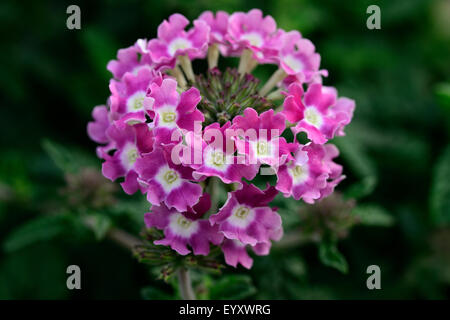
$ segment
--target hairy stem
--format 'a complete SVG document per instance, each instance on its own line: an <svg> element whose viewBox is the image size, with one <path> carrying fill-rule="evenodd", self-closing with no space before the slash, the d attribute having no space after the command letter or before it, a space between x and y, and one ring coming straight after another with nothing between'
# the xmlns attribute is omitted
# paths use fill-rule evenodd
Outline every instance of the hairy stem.
<svg viewBox="0 0 450 320"><path fill-rule="evenodd" d="M252 58L251 57L249 64L247 68L247 73L251 73L258 65L258 61Z"/></svg>
<svg viewBox="0 0 450 320"><path fill-rule="evenodd" d="M179 64L180 62L181 67L186 75L187 79L192 83L195 83L195 75L192 66L191 61L188 56L184 55L186 56L179 56L178 58Z"/></svg>
<svg viewBox="0 0 450 320"><path fill-rule="evenodd" d="M250 65L253 58L252 57L252 51L248 49L244 49L241 56L239 64L238 71L239 73L241 78L248 72L249 66Z"/></svg>
<svg viewBox="0 0 450 320"><path fill-rule="evenodd" d="M170 74L176 78L178 85L178 86L184 90L187 86L187 82L184 75L182 71L178 65L176 65L175 68L170 70Z"/></svg>
<svg viewBox="0 0 450 320"><path fill-rule="evenodd" d="M217 44L212 44L208 49L208 53L207 57L209 69L213 69L213 68L217 67L218 63L219 55L219 49Z"/></svg>
<svg viewBox="0 0 450 320"><path fill-rule="evenodd" d="M270 92L277 84L279 82L284 79L287 75L283 69L280 68L275 71L260 91L260 95L263 96L264 96Z"/></svg>
<svg viewBox="0 0 450 320"><path fill-rule="evenodd" d="M127 249L132 250L137 246L144 243L139 239L125 231L120 229L115 228L111 228L106 235L107 238L115 242L121 246ZM83 219L84 224L91 229L94 229L95 222L92 217L87 217Z"/></svg>
<svg viewBox="0 0 450 320"><path fill-rule="evenodd" d="M196 300L196 298L193 290L189 272L190 271L185 268L181 267L178 270L178 277L180 293L183 300Z"/></svg>
<svg viewBox="0 0 450 320"><path fill-rule="evenodd" d="M267 99L272 100L279 100L283 98L284 97L282 93L280 92L284 91L280 88L281 89L278 89L274 91L267 95Z"/></svg>

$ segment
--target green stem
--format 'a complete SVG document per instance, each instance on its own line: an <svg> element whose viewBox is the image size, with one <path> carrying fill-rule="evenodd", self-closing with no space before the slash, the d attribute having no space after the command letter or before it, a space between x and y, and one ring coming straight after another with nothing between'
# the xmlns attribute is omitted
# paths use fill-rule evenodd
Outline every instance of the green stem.
<svg viewBox="0 0 450 320"><path fill-rule="evenodd" d="M180 293L183 300L196 300L196 298L194 292L192 288L192 285L189 273L189 272L190 271L183 267L178 268L178 277Z"/></svg>

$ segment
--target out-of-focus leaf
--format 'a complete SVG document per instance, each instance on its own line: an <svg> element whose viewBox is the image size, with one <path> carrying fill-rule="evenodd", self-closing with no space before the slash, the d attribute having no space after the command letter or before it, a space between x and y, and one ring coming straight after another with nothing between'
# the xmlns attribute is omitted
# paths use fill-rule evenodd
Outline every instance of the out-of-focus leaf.
<svg viewBox="0 0 450 320"><path fill-rule="evenodd" d="M65 216L61 216L42 216L29 221L15 229L6 239L3 245L5 251L12 252L37 242L50 240L64 233L67 229L68 225L68 221Z"/></svg>
<svg viewBox="0 0 450 320"><path fill-rule="evenodd" d="M24 154L17 152L10 152L4 151L0 160L0 202L10 200L16 198L24 200L29 198L35 185L31 180L27 171L27 166Z"/></svg>
<svg viewBox="0 0 450 320"><path fill-rule="evenodd" d="M361 181L350 187L345 194L348 197L357 199L365 196L371 193L374 189L377 183L376 169L371 159L367 155L362 145L355 139L349 136L332 141L336 144L340 151L340 155L345 159L353 174L360 178Z"/></svg>
<svg viewBox="0 0 450 320"><path fill-rule="evenodd" d="M323 264L334 268L338 270L343 273L348 273L348 265L346 260L344 256L339 252L335 243L325 241L320 243L319 248L319 258Z"/></svg>
<svg viewBox="0 0 450 320"><path fill-rule="evenodd" d="M235 300L248 298L256 292L256 288L254 286L250 277L245 275L228 275L222 277L216 282L213 285L210 289L210 299L229 300Z"/></svg>
<svg viewBox="0 0 450 320"><path fill-rule="evenodd" d="M65 251L49 243L41 243L23 249L13 254L7 255L0 260L0 299L67 299L70 293L66 286L66 281L67 277L66 270L69 262Z"/></svg>
<svg viewBox="0 0 450 320"><path fill-rule="evenodd" d="M282 2L274 2L274 18L280 23L280 27L287 30L301 30L302 34L307 34L319 27L323 24L323 21L327 19L325 10L320 10L307 1L297 0L287 0Z"/></svg>
<svg viewBox="0 0 450 320"><path fill-rule="evenodd" d="M394 225L394 218L383 208L377 205L359 205L353 209L353 213L360 219L360 223L364 225L372 226L376 226L387 227Z"/></svg>
<svg viewBox="0 0 450 320"><path fill-rule="evenodd" d="M42 143L43 148L55 163L58 168L67 173L76 173L80 168L85 167L98 167L98 161L96 161L91 157L78 150L73 150L49 140L44 140Z"/></svg>
<svg viewBox="0 0 450 320"><path fill-rule="evenodd" d="M429 144L424 137L421 137L409 132L399 129L393 130L382 128L377 128L367 123L355 122L348 128L347 133L351 136L357 138L360 144L364 146L367 150L373 150L383 155L389 154L389 158L384 160L389 163L395 161L411 168L410 170L417 172L418 169L425 169L428 163L429 149ZM412 162L407 160L412 158L416 160Z"/></svg>
<svg viewBox="0 0 450 320"><path fill-rule="evenodd" d="M432 218L433 222L437 225L446 225L450 224L450 146L447 146L434 168L433 181L431 192L431 199L430 199Z"/></svg>
<svg viewBox="0 0 450 320"><path fill-rule="evenodd" d="M110 229L112 225L112 223L111 219L107 216L100 214L96 214L89 217L92 221L91 226L97 240L102 240Z"/></svg>
<svg viewBox="0 0 450 320"><path fill-rule="evenodd" d="M109 213L115 216L120 217L126 217L133 221L137 227L142 228L144 224L143 218L143 213L148 212L150 204L145 197L139 196L138 195L137 199L129 200L123 200L119 201L108 209Z"/></svg>
<svg viewBox="0 0 450 320"><path fill-rule="evenodd" d="M450 111L450 83L444 83L437 85L435 88L435 93L438 99L439 105L444 109L448 111Z"/></svg>
<svg viewBox="0 0 450 320"><path fill-rule="evenodd" d="M93 27L83 29L82 34L82 43L90 58L92 65L102 77L106 79L110 78L110 74L106 68L108 61L114 58L116 51L118 47L114 40L110 36L110 34L100 29Z"/></svg>
<svg viewBox="0 0 450 320"><path fill-rule="evenodd" d="M144 300L172 300L175 298L174 297L158 288L152 287L146 287L141 290L141 295Z"/></svg>

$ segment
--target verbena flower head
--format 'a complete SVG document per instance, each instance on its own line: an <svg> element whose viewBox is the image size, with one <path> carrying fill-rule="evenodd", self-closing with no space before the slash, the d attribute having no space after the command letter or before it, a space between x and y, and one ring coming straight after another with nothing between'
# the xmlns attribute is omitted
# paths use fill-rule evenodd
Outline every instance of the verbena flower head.
<svg viewBox="0 0 450 320"><path fill-rule="evenodd" d="M283 217L271 203L278 194L311 204L329 195L343 178L343 167L334 162L339 153L336 147L327 141L344 134L344 129L351 121L355 105L353 100L338 96L337 89L322 85L326 70L320 70L320 57L311 41L303 38L298 31L285 31L278 28L273 18L255 9L245 13L205 12L188 27L190 22L180 14L173 14L159 26L157 39L140 39L131 47L119 50L117 58L107 65L113 76L110 82L110 95L106 106L96 106L92 113L93 121L88 124L88 135L99 144L97 155L104 160L102 172L110 180L119 180L124 191L129 194L139 191L145 194L151 208L145 215L145 226L161 230L164 236L155 241L156 245L168 246L181 255L208 255L212 247L220 248L228 265L250 268L254 260L248 254L267 255L274 241L279 241L283 234L282 223ZM251 73L258 65L272 63L278 68L269 79L257 79ZM207 58L208 70L202 73L193 71L191 60ZM219 55L230 60L240 58L236 68L219 69ZM226 203L218 203L218 188L228 193ZM263 188L259 187L261 180L268 180L274 173L276 182ZM302 144L298 141L303 133Z"/></svg>

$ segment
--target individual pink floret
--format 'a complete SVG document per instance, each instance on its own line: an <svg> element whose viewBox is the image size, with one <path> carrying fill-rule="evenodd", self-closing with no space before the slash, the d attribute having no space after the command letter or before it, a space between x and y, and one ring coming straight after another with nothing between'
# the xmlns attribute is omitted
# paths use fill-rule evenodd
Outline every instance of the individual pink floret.
<svg viewBox="0 0 450 320"><path fill-rule="evenodd" d="M324 197L329 195L337 184L345 177L342 174L342 167L331 160L339 155L337 149L334 145L320 145L311 143L306 145L302 145L298 144L298 148L295 154L295 159L280 168L277 174L277 180L276 189L284 194L285 197L292 197L297 200L303 199L306 203L311 203Z"/></svg>
<svg viewBox="0 0 450 320"><path fill-rule="evenodd" d="M273 109L264 112L260 115L252 108L245 108L243 116L236 116L233 120L233 124L232 128L237 131L238 137L235 138L237 148L240 154L244 154L246 159L246 163L255 164L266 164L275 167L277 167L285 162L285 160L291 157L289 149L289 145L281 135L285 129L285 117L282 113L275 114Z"/></svg>
<svg viewBox="0 0 450 320"><path fill-rule="evenodd" d="M190 21L180 14L174 14L169 17L169 21L165 20L159 25L157 34L159 38L150 40L148 47L152 58L156 63L164 62L173 63L178 56L186 55L191 59L201 58L205 57L208 47L209 35L210 29L208 25L205 21L197 20L193 22L194 26L187 33L185 30Z"/></svg>
<svg viewBox="0 0 450 320"><path fill-rule="evenodd" d="M210 250L210 243L218 245L223 241L223 236L218 230L218 226L211 226L208 220L201 218L209 209L211 205L210 195L205 193L200 199L198 203L192 208L188 208L187 212L178 212L175 208L170 209L163 204L160 206L152 206L151 212L145 214L145 223L148 228L155 227L164 231L164 239L153 241L157 245L162 245L169 246L180 254L185 255L191 252L186 245L191 247L195 255L208 255Z"/></svg>
<svg viewBox="0 0 450 320"><path fill-rule="evenodd" d="M194 162L186 163L195 169L193 176L198 179L214 176L219 177L224 183L229 184L235 182L240 184L243 178L251 180L255 177L258 171L258 166L249 164L238 163L234 154L236 150L231 135L227 135L227 130L230 129L230 123L228 122L221 127L218 123L214 123L206 127L203 132L203 140L199 147L201 147L200 153L203 159L199 165ZM193 139L188 139L189 143Z"/></svg>
<svg viewBox="0 0 450 320"><path fill-rule="evenodd" d="M163 80L160 84L153 82L150 86L148 97L152 99L152 110L155 115L153 124L156 138L159 142L164 143L179 142L177 141L172 141L172 134L177 129L182 129L193 132L195 123L196 122L200 123L204 121L204 114L198 110L197 106L201 99L199 90L193 87L179 94L177 90L177 82L172 79L168 78Z"/></svg>
<svg viewBox="0 0 450 320"><path fill-rule="evenodd" d="M113 75L116 79L120 80L125 73L129 72L135 74L140 70L144 68L149 70L154 68L154 64L148 50L147 45L147 40L143 39L139 39L135 44L127 48L120 49L117 54L117 60L112 60L108 63L107 68Z"/></svg>
<svg viewBox="0 0 450 320"><path fill-rule="evenodd" d="M195 205L202 194L202 187L198 184L190 181L193 180L191 168L174 164L171 159L171 152L174 145L170 145L162 147L158 146L152 152L145 155L136 161L135 169L139 176L139 182L144 186L148 201L152 204L157 206L164 202L170 208L174 208L180 212L184 212L188 210L187 208Z"/></svg>
<svg viewBox="0 0 450 320"><path fill-rule="evenodd" d="M282 43L277 59L280 67L285 71L287 75L293 76L299 83L307 82L311 82L316 76L320 74L319 68L320 66L320 55L315 52L315 47L310 40L302 38L301 34L297 31L285 32L282 37Z"/></svg>
<svg viewBox="0 0 450 320"><path fill-rule="evenodd" d="M206 22L210 28L209 45L217 45L220 51L223 56L228 56L232 53L232 49L226 37L228 32L228 28L229 14L223 11L217 11L215 15L210 11L205 11L200 15L199 20Z"/></svg>
<svg viewBox="0 0 450 320"><path fill-rule="evenodd" d="M243 49L250 49L253 53L253 57L258 61L263 63L274 62L281 43L282 30L277 30L276 21L270 16L263 17L262 11L258 9L252 9L248 13L240 12L233 13L230 17L228 24L228 33L227 38L233 46L233 50L239 52Z"/></svg>
<svg viewBox="0 0 450 320"><path fill-rule="evenodd" d="M198 19L207 23L210 28L210 33L209 44L224 44L226 40L225 37L228 31L228 24L229 16L227 12L221 11L217 11L215 15L210 11L204 11Z"/></svg>
<svg viewBox="0 0 450 320"><path fill-rule="evenodd" d="M219 224L219 231L223 233L226 238L238 240L245 244L255 245L262 242L269 242L275 230L281 229L281 218L275 210L267 205L271 202L277 193L274 187L269 187L263 191L251 184L243 183L243 188L228 194L228 198L225 204L217 214L212 215L209 219L212 225Z"/></svg>
<svg viewBox="0 0 450 320"><path fill-rule="evenodd" d="M337 94L335 89L330 87L324 87L320 84L316 83L310 85L306 93L303 95L303 89L300 84L294 83L289 86L288 95L284 102L282 113L286 116L287 120L297 125L291 129L295 135L301 131L305 132L310 140L318 144L323 144L334 137L337 134L341 134L344 126L351 121L353 109L347 100L344 100L344 104L340 103L337 109L335 107Z"/></svg>
<svg viewBox="0 0 450 320"><path fill-rule="evenodd" d="M111 142L107 151L115 150L112 155L106 152L101 153L101 157L106 160L102 166L102 172L105 177L113 181L120 177L125 177L125 181L120 184L126 193L131 194L137 191L140 187L137 181L138 176L135 170L136 160L145 154L153 150L154 137L152 132L149 128L147 124L137 124L133 126L127 126L119 127L113 123L105 133Z"/></svg>
<svg viewBox="0 0 450 320"><path fill-rule="evenodd" d="M111 95L109 99L110 115L113 120L121 120L120 122L124 125L129 124L142 123L146 122L146 115L151 115L151 109L152 100L147 98L147 90L150 84L159 77L155 72L147 69L141 69L137 74L127 73L124 75L121 81L111 80L109 88L110 86Z"/></svg>

